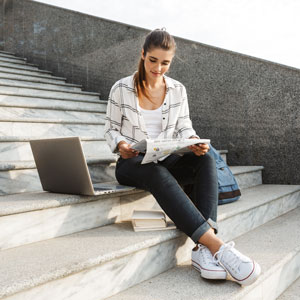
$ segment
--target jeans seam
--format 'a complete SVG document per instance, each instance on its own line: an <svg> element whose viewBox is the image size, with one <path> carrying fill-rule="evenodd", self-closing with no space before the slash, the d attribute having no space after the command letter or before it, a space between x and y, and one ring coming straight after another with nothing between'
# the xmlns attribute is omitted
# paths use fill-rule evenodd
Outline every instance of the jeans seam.
<svg viewBox="0 0 300 300"><path fill-rule="evenodd" d="M196 243L198 242L201 236L211 228L209 224L206 221L198 227L193 233L191 236L191 239Z"/></svg>
<svg viewBox="0 0 300 300"><path fill-rule="evenodd" d="M213 230L214 229L216 235L218 232L218 224L210 218L207 220L207 222L210 226Z"/></svg>

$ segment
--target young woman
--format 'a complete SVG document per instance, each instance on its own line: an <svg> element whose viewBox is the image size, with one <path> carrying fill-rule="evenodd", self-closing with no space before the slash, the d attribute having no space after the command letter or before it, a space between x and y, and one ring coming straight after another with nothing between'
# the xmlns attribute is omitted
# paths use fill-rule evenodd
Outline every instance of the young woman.
<svg viewBox="0 0 300 300"><path fill-rule="evenodd" d="M191 238L197 244L192 251L192 265L200 272L202 277L210 279L226 279L228 271L234 281L244 285L248 285L254 282L260 274L260 267L257 263L245 256L235 249L233 241L227 244L217 237L217 214L218 192L216 168L214 159L208 154L209 145L203 144L190 146L190 152L181 156L173 154L152 163L141 164L144 155L132 149L131 145L144 139L198 138L190 120L187 96L185 87L179 82L164 75L169 69L175 54L176 45L173 37L163 29L156 29L148 34L144 43L137 72L116 82L111 89L108 103L105 130L105 137L113 152L120 155L116 168L116 177L119 183L147 190L153 195L167 215L171 218L178 228ZM187 195L182 187L186 185L192 185L192 191Z"/></svg>

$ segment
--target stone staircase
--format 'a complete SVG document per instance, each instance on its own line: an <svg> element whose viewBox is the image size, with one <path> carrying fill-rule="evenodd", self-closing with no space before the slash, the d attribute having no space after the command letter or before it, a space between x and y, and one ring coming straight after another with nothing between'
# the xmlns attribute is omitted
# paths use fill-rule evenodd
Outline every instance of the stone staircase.
<svg viewBox="0 0 300 300"><path fill-rule="evenodd" d="M277 299L280 300L297 300L299 299L300 291L300 278L299 278Z"/></svg>
<svg viewBox="0 0 300 300"><path fill-rule="evenodd" d="M93 181L98 182L113 181L116 156L111 153L103 138L103 130L106 102L99 99L99 94L82 91L79 85L65 83L65 79L53 76L47 71L43 71L10 53L0 51L0 229L0 299L14 300L67 299L77 300L124 299L150 299L154 300L173 299L276 299L300 274L300 212L298 207L300 202L300 186L290 185L263 185L261 175L263 166L237 166L232 169L242 189L242 196L239 201L219 207L218 219L221 237L227 241L235 239L238 249L257 260L262 265L262 274L256 283L246 288L229 281L214 282L201 279L199 273L190 267L190 256L193 243L178 230L146 232L134 232L129 221L132 210L140 208L158 208L156 201L148 192L130 188L124 191L100 196L82 196L48 193L42 191L28 141L36 137L80 136ZM226 158L227 151L221 151Z"/></svg>

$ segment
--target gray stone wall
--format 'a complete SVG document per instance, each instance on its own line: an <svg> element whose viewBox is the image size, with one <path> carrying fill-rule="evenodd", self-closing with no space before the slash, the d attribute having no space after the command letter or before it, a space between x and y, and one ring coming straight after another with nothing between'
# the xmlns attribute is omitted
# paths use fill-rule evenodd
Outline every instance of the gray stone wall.
<svg viewBox="0 0 300 300"><path fill-rule="evenodd" d="M230 165L264 165L263 179L265 183L277 183L300 184L299 159L299 122L300 70L292 68L179 38L176 38L178 50L168 75L182 82L187 88L193 125L201 137L210 139L216 148L230 150L228 161ZM85 90L100 92L103 100L107 98L110 89L114 82L123 77L132 74L136 69L139 58L143 40L148 30L63 9L27 0L0 0L1 7L5 15L0 25L4 23L3 38L3 49L28 58L29 62L37 63L44 69L53 71L54 75L66 77L68 82L82 84Z"/></svg>
<svg viewBox="0 0 300 300"><path fill-rule="evenodd" d="M0 50L2 49L3 51L4 45L4 11L3 13L4 5L4 1L0 1ZM3 4L1 3L3 2Z"/></svg>
<svg viewBox="0 0 300 300"><path fill-rule="evenodd" d="M0 0L2 4L6 7L5 49L27 58L29 62L39 64L41 68L52 71L57 76L67 77L68 82L82 84L85 90L100 92L105 100L113 82L135 71L137 65L139 50L146 30L75 12L31 1L21 0Z"/></svg>

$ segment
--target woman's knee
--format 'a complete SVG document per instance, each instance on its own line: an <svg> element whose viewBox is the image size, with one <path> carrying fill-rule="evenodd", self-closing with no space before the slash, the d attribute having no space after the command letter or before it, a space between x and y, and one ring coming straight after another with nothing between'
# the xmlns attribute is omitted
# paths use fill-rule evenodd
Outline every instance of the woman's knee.
<svg viewBox="0 0 300 300"><path fill-rule="evenodd" d="M169 181L170 179L173 180L175 179L168 169L163 166L160 165L156 165L152 170L151 175L153 180L163 183L165 183Z"/></svg>
<svg viewBox="0 0 300 300"><path fill-rule="evenodd" d="M214 165L216 165L216 162L213 156L207 153L208 154L206 154L202 156L204 161L209 164L212 165L216 166Z"/></svg>
<svg viewBox="0 0 300 300"><path fill-rule="evenodd" d="M214 158L209 154L207 152L207 154L200 156L196 156L195 154L195 161L196 159L195 165L197 165L199 167L203 166L212 167L216 168L216 163Z"/></svg>
<svg viewBox="0 0 300 300"><path fill-rule="evenodd" d="M129 185L136 186L135 181L136 183L136 178L137 171L141 163L142 158L139 157L135 157L127 159L119 158L116 165L115 175L118 182L125 185Z"/></svg>
<svg viewBox="0 0 300 300"><path fill-rule="evenodd" d="M216 174L216 162L214 158L210 155L208 154L204 154L206 155L200 156L199 155L198 160L196 164L195 165L196 169L195 170L196 172L200 171L201 173L203 172L206 174Z"/></svg>
<svg viewBox="0 0 300 300"><path fill-rule="evenodd" d="M177 181L174 177L169 171L168 169L160 165L156 165L153 169L152 167L151 174L149 171L149 174L144 184L145 184L147 190L149 190L152 194L157 193L164 193L172 189L179 187L179 185Z"/></svg>
<svg viewBox="0 0 300 300"><path fill-rule="evenodd" d="M149 164L145 169L142 176L140 178L147 190L151 191L165 189L167 190L169 188L175 183L177 182L176 180L167 168L157 164L151 165Z"/></svg>
<svg viewBox="0 0 300 300"><path fill-rule="evenodd" d="M132 161L126 160L128 161L122 161L117 164L116 173L116 177L119 182L125 184L143 188L148 190L152 185L156 186L160 183L162 184L166 184L170 176L172 176L166 168L162 166L155 163L143 164L138 160L135 160L129 159Z"/></svg>

